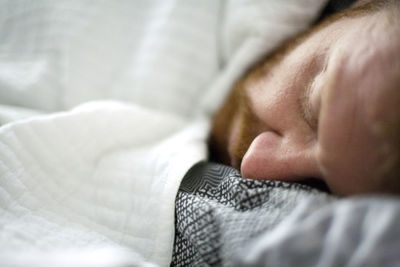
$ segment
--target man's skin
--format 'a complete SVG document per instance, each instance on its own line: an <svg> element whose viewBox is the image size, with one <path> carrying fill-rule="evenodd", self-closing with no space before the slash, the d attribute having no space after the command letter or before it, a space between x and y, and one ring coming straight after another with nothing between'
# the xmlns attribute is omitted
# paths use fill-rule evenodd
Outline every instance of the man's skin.
<svg viewBox="0 0 400 267"><path fill-rule="evenodd" d="M379 167L385 160L385 155L379 151L383 143L382 138L373 131L378 122L391 120L395 110L400 106L398 93L395 89L400 87L400 13L398 8L386 8L376 12L359 15L357 9L347 11L347 15L340 15L290 43L269 58L251 70L245 78L241 80L214 119L211 140L212 151L217 160L240 169L244 178L292 181L300 181L310 178L322 179L333 193L342 196L365 193L380 192L391 192L394 186L388 181L379 178Z"/></svg>

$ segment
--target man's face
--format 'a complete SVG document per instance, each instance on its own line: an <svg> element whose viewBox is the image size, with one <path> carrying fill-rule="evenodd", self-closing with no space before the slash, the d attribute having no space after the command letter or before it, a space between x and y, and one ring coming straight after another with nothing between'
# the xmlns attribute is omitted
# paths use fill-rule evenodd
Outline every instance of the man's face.
<svg viewBox="0 0 400 267"><path fill-rule="evenodd" d="M390 97L383 96L388 84L400 75L394 71L390 54L398 52L385 31L383 13L366 16L340 19L318 30L304 39L292 49L253 70L238 88L215 118L213 132L219 151L223 145L230 164L240 169L243 177L257 179L275 179L287 181L300 181L307 178L319 178L324 180L332 192L341 195L346 195L385 190L383 182L377 180L377 167L382 160L378 152L382 141L372 132L374 123L390 108ZM236 108L229 107L233 102Z"/></svg>

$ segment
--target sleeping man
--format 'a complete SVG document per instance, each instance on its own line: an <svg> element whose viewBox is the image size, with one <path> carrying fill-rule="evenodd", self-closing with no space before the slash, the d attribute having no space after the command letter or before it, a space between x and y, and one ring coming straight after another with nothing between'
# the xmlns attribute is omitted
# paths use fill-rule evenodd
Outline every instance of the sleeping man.
<svg viewBox="0 0 400 267"><path fill-rule="evenodd" d="M212 155L217 161L239 168L244 178L268 180L301 181L311 178L316 178L324 181L332 193L343 196L375 192L400 193L399 145L400 123L400 5L398 1L358 1L354 7L329 19L310 31L290 41L252 68L237 84L225 103L214 118L210 143Z"/></svg>

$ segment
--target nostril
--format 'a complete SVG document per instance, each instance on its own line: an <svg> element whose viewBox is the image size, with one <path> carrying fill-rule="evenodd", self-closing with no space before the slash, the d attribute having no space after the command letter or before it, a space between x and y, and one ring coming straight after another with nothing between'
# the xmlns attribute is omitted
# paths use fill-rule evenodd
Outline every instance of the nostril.
<svg viewBox="0 0 400 267"><path fill-rule="evenodd" d="M305 185L327 193L331 194L331 191L327 184L326 185L325 181L319 178L308 178L303 180L297 181L297 183Z"/></svg>

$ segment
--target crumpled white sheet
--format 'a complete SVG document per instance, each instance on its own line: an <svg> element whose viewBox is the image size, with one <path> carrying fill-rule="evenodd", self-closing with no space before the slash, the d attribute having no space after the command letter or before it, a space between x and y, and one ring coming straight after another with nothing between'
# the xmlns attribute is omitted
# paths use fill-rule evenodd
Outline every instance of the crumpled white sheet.
<svg viewBox="0 0 400 267"><path fill-rule="evenodd" d="M234 266L278 266L289 267L294 265L303 267L310 266L346 266L350 267L373 266L400 266L400 257L399 253L400 245L400 198L376 195L374 196L361 196L338 200L329 204L314 200L300 202L295 211L270 232L263 233L253 239L246 247L242 248L241 254Z"/></svg>
<svg viewBox="0 0 400 267"><path fill-rule="evenodd" d="M274 47L283 39L306 27L312 20L325 1L318 0L220 1L211 0L157 1L102 1L2 0L0 4L0 229L0 262L14 266L82 266L157 265L166 266L170 263L174 234L174 198L180 182L185 173L194 163L207 157L205 142L209 126L207 116L217 108L235 80L256 57ZM108 99L120 101L85 102Z"/></svg>

